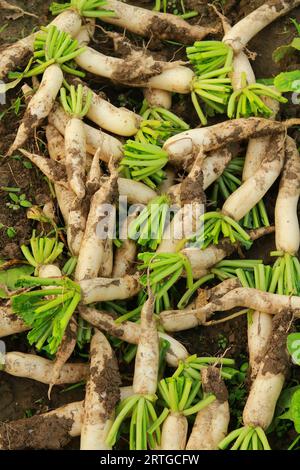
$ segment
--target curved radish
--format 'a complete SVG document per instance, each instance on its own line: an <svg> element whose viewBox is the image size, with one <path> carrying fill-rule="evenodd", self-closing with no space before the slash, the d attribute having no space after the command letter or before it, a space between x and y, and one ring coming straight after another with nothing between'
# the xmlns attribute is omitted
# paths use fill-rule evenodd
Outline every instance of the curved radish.
<svg viewBox="0 0 300 470"><path fill-rule="evenodd" d="M96 302L130 298L138 293L141 288L139 281L139 275L127 275L121 278L114 278L110 279L106 278L93 278L79 281L82 293L82 299L83 303L87 304Z"/></svg>

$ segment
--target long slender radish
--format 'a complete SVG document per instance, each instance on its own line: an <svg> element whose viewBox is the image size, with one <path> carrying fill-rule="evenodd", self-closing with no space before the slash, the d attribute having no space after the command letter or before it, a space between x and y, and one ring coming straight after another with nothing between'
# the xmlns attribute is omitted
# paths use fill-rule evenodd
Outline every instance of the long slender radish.
<svg viewBox="0 0 300 470"><path fill-rule="evenodd" d="M191 165L201 149L206 152L218 149L230 143L253 137L258 137L285 131L285 125L276 121L272 122L262 118L254 118L244 119L239 119L228 121L208 127L193 129L174 136L167 140L163 147L168 153L170 162L179 166L187 167Z"/></svg>
<svg viewBox="0 0 300 470"><path fill-rule="evenodd" d="M86 115L91 103L92 93L87 93L84 101L83 94L83 87L80 83L76 89L72 84L70 88L70 96L67 96L66 89L61 87L61 101L65 111L71 117L65 128L65 163L70 187L78 198L82 200L85 195L85 179L86 157L86 137L82 119Z"/></svg>
<svg viewBox="0 0 300 470"><path fill-rule="evenodd" d="M180 41L182 43L189 43L201 39L208 34L212 33L216 30L211 27L191 25L179 17L171 14L161 13L123 3L116 0L107 0L107 7L115 12L115 16L103 17L103 21L107 22L114 25L119 26L139 35L149 37L153 36L162 39L171 39Z"/></svg>
<svg viewBox="0 0 300 470"><path fill-rule="evenodd" d="M139 339L141 332L140 325L136 323L128 321L123 322L120 324L116 323L114 318L106 312L99 311L90 307L82 307L80 309L80 313L82 317L96 328L106 332L111 335L131 344L138 344ZM166 352L166 360L169 365L173 367L177 367L180 360L184 360L188 355L186 348L174 338L167 334L160 332L158 332L159 337L169 342L170 346Z"/></svg>
<svg viewBox="0 0 300 470"><path fill-rule="evenodd" d="M249 357L250 371L251 375L251 379L256 378L260 365L266 346L271 334L272 328L272 315L267 314L256 310L249 316L247 330L248 341Z"/></svg>
<svg viewBox="0 0 300 470"><path fill-rule="evenodd" d="M262 198L280 174L284 162L285 148L285 134L278 133L274 138L270 144L269 153L263 160L259 168L252 177L248 178L236 191L229 196L223 205L222 212L237 221L243 218Z"/></svg>
<svg viewBox="0 0 300 470"><path fill-rule="evenodd" d="M14 376L28 378L48 385L52 375L54 365L53 362L37 355L21 353L22 352L9 352L5 354L5 361L3 369L6 373ZM61 369L59 376L56 381L56 385L62 384L75 383L87 379L89 372L89 368L88 364L82 363L69 363L64 365Z"/></svg>
<svg viewBox="0 0 300 470"><path fill-rule="evenodd" d="M266 0L264 4L249 14L230 29L228 33L224 36L223 41L230 44L236 53L242 50L255 35L269 24L281 16L282 16L300 4L300 0Z"/></svg>
<svg viewBox="0 0 300 470"><path fill-rule="evenodd" d="M276 232L275 230L276 246L277 250L285 252L293 255L297 253L300 245L300 234L297 213L297 208L300 192L300 156L295 141L288 137L286 141L286 158L276 202L275 209L275 222Z"/></svg>
<svg viewBox="0 0 300 470"><path fill-rule="evenodd" d="M230 413L228 401L228 393L225 385L221 377L220 372L216 367L209 367L201 370L201 375L202 385L204 393L210 393L215 395L216 400L198 412L190 435L186 447L187 450L217 450L219 442L227 435L228 427L230 419Z"/></svg>
<svg viewBox="0 0 300 470"><path fill-rule="evenodd" d="M84 127L86 138L86 149L90 154L94 155L98 149L98 148L102 148L101 158L106 162L108 162L111 156L118 158L122 156L122 145L120 141L116 138L107 134L100 130L92 127L84 123ZM53 125L62 135L65 135L65 131L67 124L70 120L69 116L65 113L62 107L57 103L55 103L52 110L49 115L48 118L49 123Z"/></svg>
<svg viewBox="0 0 300 470"><path fill-rule="evenodd" d="M108 341L102 333L96 330L91 341L90 349L91 353L90 366L90 376L87 383L84 404L83 420L82 424L81 433L80 450L109 450L111 446L107 446L105 442L112 423L115 407L120 397L120 392L119 388L121 380L116 359Z"/></svg>
<svg viewBox="0 0 300 470"><path fill-rule="evenodd" d="M45 69L39 90L36 93L31 100L25 113L22 123L19 128L16 138L9 150L9 155L10 155L24 144L32 130L40 125L43 119L48 116L49 112L50 112L63 81L63 74L60 67L56 64L54 64Z"/></svg>
<svg viewBox="0 0 300 470"><path fill-rule="evenodd" d="M122 277L127 274L130 274L135 271L135 264L137 251L137 247L136 243L132 240L128 238L128 229L132 221L134 221L138 215L140 211L137 209L126 218L122 227L121 226L119 237L122 242L121 246L116 249L114 257L114 261L112 275L114 277Z"/></svg>
<svg viewBox="0 0 300 470"><path fill-rule="evenodd" d="M141 288L139 281L139 275L127 275L121 278L99 278L95 277L91 279L81 280L79 283L82 293L83 299L82 297L83 303L87 304L96 302L130 298L138 293Z"/></svg>
<svg viewBox="0 0 300 470"><path fill-rule="evenodd" d="M85 279L97 277L103 262L105 250L111 248L106 245L112 243L111 231L114 227L115 219L115 213L110 209L115 202L118 192L118 173L111 164L111 176L95 194L92 198L89 213L86 224L85 232L81 243L75 275L75 278L80 281Z"/></svg>
<svg viewBox="0 0 300 470"><path fill-rule="evenodd" d="M0 64L0 79L5 78L8 73L16 69L24 60L28 56L33 53L34 47L34 43L36 36L41 32L37 32L26 37L9 46L1 53ZM77 11L71 9L64 12L53 20L51 24L56 26L60 30L70 34L73 37L77 36L80 30L81 24L81 19Z"/></svg>

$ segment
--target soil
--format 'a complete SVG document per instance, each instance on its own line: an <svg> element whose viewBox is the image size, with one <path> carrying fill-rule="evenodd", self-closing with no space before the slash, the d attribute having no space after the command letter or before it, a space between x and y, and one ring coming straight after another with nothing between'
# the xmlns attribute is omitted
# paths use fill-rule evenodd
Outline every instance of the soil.
<svg viewBox="0 0 300 470"><path fill-rule="evenodd" d="M20 245L29 239L35 225L26 215L26 209L13 210L6 205L10 200L8 194L2 187L18 187L31 203L40 207L51 198L48 184L35 167L28 168L28 161L19 155L9 158L5 156L8 149L14 138L25 108L22 101L20 113L15 110L16 89L8 93L6 105L0 107L0 223L4 225L0 232L0 259L17 259L21 257ZM0 422L6 422L32 416L84 398L84 390L82 386L65 392L62 386L57 386L52 390L51 401L47 399L48 386L27 379L15 378L0 371ZM238 366L247 359L247 332L246 317L239 317L234 320L209 327L204 326L175 335L186 346L191 354L196 353L203 356L224 355L235 358ZM273 77L283 69L299 67L299 60L295 65L295 58L279 64L273 62L272 53L275 48L288 43L295 36L295 31L290 22L291 16L300 22L300 7L278 20L265 29L248 44L249 51L257 53L253 66L257 78L266 78ZM48 7L52 0L13 0L13 3L30 12L37 14L38 18L25 15L17 18L12 11L0 10L0 47L14 42L35 30L38 25L47 24L50 18ZM227 15L232 24L257 7L263 4L265 0L221 0L213 2L209 0L185 0L186 10L193 9L199 11L199 15L190 21L194 24L200 23L214 26L219 23L215 13L209 4L213 3ZM103 91L114 104L126 106L135 110L142 99L141 91L114 86L106 80L88 75L86 80L95 91ZM149 48L156 60L181 60L184 56L183 47L163 43L157 39L149 41L128 34L129 39L137 46ZM193 126L198 124L195 113L188 97L184 99L176 97L174 101L174 111ZM267 262L270 249L274 248L274 237L271 235L257 241L246 256L261 258ZM19 334L5 340L8 351L34 352L26 340L26 334ZM101 28L97 28L94 47L107 54L115 54L112 39L107 39ZM44 129L41 127L27 145L28 149L42 155L46 152ZM281 108L281 118L296 117L300 107L288 103ZM122 383L127 384L130 380L132 369L121 363ZM153 0L137 0L127 2L150 9L153 5ZM268 210L274 208L276 188L266 196ZM275 436L270 435L273 448L283 448L286 443ZM73 439L65 448L78 449L79 439ZM13 227L17 233L11 239L7 233L8 227ZM291 134L300 144L300 133L296 128ZM108 32L114 30L108 25L103 25ZM18 97L22 97L21 90L17 88Z"/></svg>

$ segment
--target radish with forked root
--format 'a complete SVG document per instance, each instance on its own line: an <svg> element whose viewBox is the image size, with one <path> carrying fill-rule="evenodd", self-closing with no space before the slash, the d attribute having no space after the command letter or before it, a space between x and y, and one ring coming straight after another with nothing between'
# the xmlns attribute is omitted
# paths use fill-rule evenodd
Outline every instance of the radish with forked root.
<svg viewBox="0 0 300 470"><path fill-rule="evenodd" d="M83 86L79 84L76 90L73 84L70 87L70 93L68 96L65 88L61 88L60 93L62 105L65 111L71 118L68 123L65 130L65 163L70 187L78 198L83 199L85 192L85 181L86 153L86 140L84 128L82 121L83 117L87 114L92 98L92 93L88 92L84 100L83 95Z"/></svg>
<svg viewBox="0 0 300 470"><path fill-rule="evenodd" d="M54 365L53 362L39 356L35 355L18 352L7 352L4 357L4 363L3 370L7 373L14 376L29 378L48 385L52 375ZM87 379L89 372L89 368L88 364L82 363L68 363L63 366L55 383L57 385L62 384L75 383Z"/></svg>
<svg viewBox="0 0 300 470"><path fill-rule="evenodd" d="M198 412L190 435L186 447L187 450L217 450L219 442L226 436L230 419L230 413L228 401L228 393L225 385L223 381L219 370L215 366L201 369L201 376L203 392L215 395L216 399L207 406Z"/></svg>
<svg viewBox="0 0 300 470"><path fill-rule="evenodd" d="M224 449L231 445L231 450L271 450L265 433L272 422L277 401L282 390L289 367L289 359L286 347L286 342L289 330L291 326L293 315L288 308L283 310L274 317L273 322L272 331L259 367L258 373L251 387L249 394L243 413L243 419L244 427L233 431L219 443L219 448Z"/></svg>
<svg viewBox="0 0 300 470"><path fill-rule="evenodd" d="M90 349L91 353L90 372L90 376L87 383L86 392L84 403L83 419L81 431L81 435L80 450L108 450L111 448L105 442L113 421L115 406L119 400L120 394L119 388L121 381L115 356L108 341L102 333L96 330L91 341Z"/></svg>
<svg viewBox="0 0 300 470"><path fill-rule="evenodd" d="M47 28L43 28L43 32L35 37L35 52L34 57L36 61L37 65L30 69L31 63L29 65L29 71L26 70L23 74L16 74L20 78L37 75L42 73L43 77L39 89L32 98L29 103L22 122L19 128L15 139L9 150L8 154L10 155L24 144L33 130L39 126L44 118L48 116L52 108L63 82L63 71L66 70L71 73L78 73L67 64L77 55L85 49L78 46L78 41L72 39L70 35L58 30L53 24Z"/></svg>

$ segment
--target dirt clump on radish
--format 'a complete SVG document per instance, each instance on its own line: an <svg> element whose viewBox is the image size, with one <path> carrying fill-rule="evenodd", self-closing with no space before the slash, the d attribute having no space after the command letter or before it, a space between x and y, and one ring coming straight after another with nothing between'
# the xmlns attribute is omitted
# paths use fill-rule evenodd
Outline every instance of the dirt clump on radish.
<svg viewBox="0 0 300 470"><path fill-rule="evenodd" d="M228 400L228 392L223 380L221 379L220 370L215 367L208 367L206 373L202 375L203 384L203 388L206 393L211 393L216 396L216 398L221 404Z"/></svg>
<svg viewBox="0 0 300 470"><path fill-rule="evenodd" d="M116 403L120 400L120 391L121 377L119 371L117 362L115 357L109 357L105 356L104 361L105 367L99 372L97 368L93 367L90 370L91 377L96 386L95 385L95 390L102 399L106 414L103 418L108 419L111 415L115 408ZM93 354L93 351L90 352Z"/></svg>

